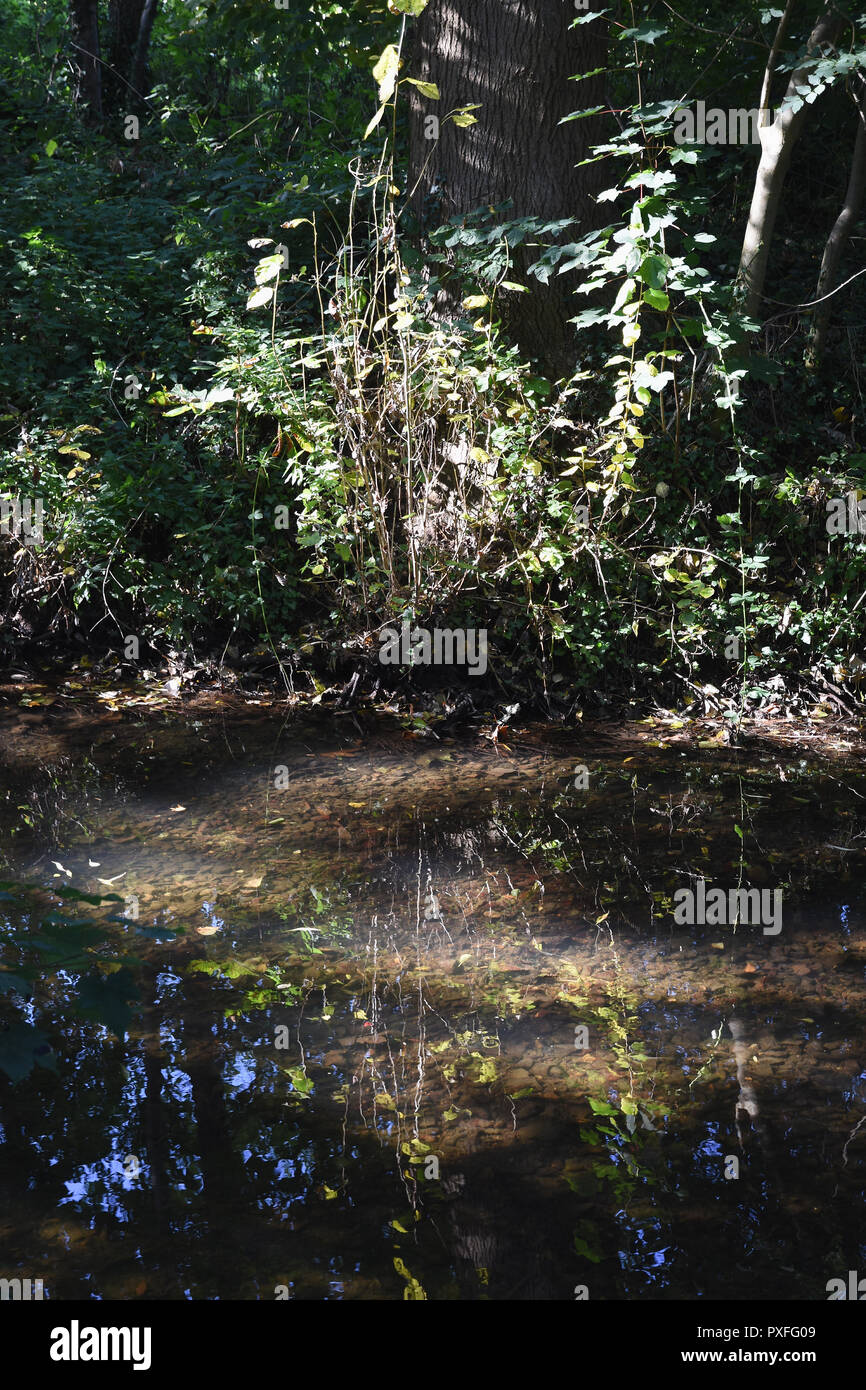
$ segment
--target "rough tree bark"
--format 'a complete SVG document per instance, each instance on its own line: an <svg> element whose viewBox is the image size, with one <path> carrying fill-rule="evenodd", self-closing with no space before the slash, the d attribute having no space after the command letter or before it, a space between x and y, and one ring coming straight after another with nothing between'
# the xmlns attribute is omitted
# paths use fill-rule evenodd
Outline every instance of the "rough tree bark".
<svg viewBox="0 0 866 1390"><path fill-rule="evenodd" d="M744 305L746 313L754 319L759 315L769 261L769 251L784 184L795 144L805 124L810 107L804 103L795 111L792 106L781 110L773 122L760 128L761 151L747 226L740 258L738 278L745 291ZM818 20L809 38L807 52L811 57L825 45L834 43L845 21L840 14L826 12ZM793 72L786 91L786 99L792 97L800 87L808 87L807 69L800 67ZM777 35L763 83L762 104L769 104L769 88L780 39ZM780 22L780 32L786 23L791 8L790 3Z"/></svg>
<svg viewBox="0 0 866 1390"><path fill-rule="evenodd" d="M76 99L83 99L90 119L100 120L103 112L98 14L98 0L70 0L69 9L72 61L77 78Z"/></svg>
<svg viewBox="0 0 866 1390"><path fill-rule="evenodd" d="M574 83L571 76L605 66L608 34L601 21L569 28L578 11L566 0L431 0L416 22L406 70L409 75L438 85L441 100L434 102L410 88L410 189L415 188L413 208L423 232L430 230L455 214L513 200L505 219L533 216L551 220L575 216L579 221L566 240L608 222L591 197L606 185L602 164L575 167L603 137L596 117L559 125L572 110L601 104L601 76ZM531 294L518 296L513 328L522 348L556 370L566 364L571 336L566 318L576 310L563 276L544 287L530 277ZM454 108L480 102L476 125L462 129L443 119ZM425 119L434 114L440 119L439 139L426 138ZM527 251L518 260L518 272L537 256Z"/></svg>

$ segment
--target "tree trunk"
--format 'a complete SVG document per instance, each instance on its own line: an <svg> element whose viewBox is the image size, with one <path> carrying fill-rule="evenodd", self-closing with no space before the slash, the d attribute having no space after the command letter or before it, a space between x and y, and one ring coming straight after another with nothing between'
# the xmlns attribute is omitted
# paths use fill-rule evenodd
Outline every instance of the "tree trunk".
<svg viewBox="0 0 866 1390"><path fill-rule="evenodd" d="M796 111L791 107L781 111L772 123L760 128L762 150L758 166L747 228L741 253L738 277L745 290L745 312L754 319L759 315L769 260L769 251L784 184L794 147L805 123L809 107L804 103ZM844 21L841 15L826 13L817 22L808 41L807 51L811 56L825 44L832 43L841 30ZM800 87L808 87L807 71L800 67L793 72L786 91L786 98L793 96ZM765 78L764 91L768 93L769 85Z"/></svg>
<svg viewBox="0 0 866 1390"><path fill-rule="evenodd" d="M145 89L148 84L148 56L151 37L159 0L144 0L133 60L130 81L132 87L140 100L145 101Z"/></svg>
<svg viewBox="0 0 866 1390"><path fill-rule="evenodd" d="M858 126L847 189L842 207L826 243L816 290L816 298L824 301L817 306L813 321L808 361L810 365L816 364L822 356L826 345L826 337L833 309L833 301L827 298L836 287L841 257L860 212L866 193L866 116L860 111Z"/></svg>
<svg viewBox="0 0 866 1390"><path fill-rule="evenodd" d="M559 125L572 110L600 104L600 77L574 84L571 76L605 66L607 47L606 31L600 22L569 28L577 13L567 0L431 0L416 22L413 51L406 68L411 76L438 85L441 99L436 103L410 88L410 186L413 209L423 232L481 206L513 201L503 219L531 216L551 220L576 216L580 225L565 240L609 221L591 198L604 186L603 164L575 167L602 137L595 117ZM531 295L518 295L513 328L522 348L555 368L563 366L571 337L566 318L575 310L562 276L543 286L530 277ZM462 129L444 117L456 108L479 102L476 125ZM521 272L538 256L527 247L517 259L516 270ZM439 119L438 140L427 119L431 115Z"/></svg>
<svg viewBox="0 0 866 1390"><path fill-rule="evenodd" d="M72 59L77 78L76 100L83 98L89 117L94 120L102 119L102 98L98 11L98 0L70 0L69 17L72 45Z"/></svg>
<svg viewBox="0 0 866 1390"><path fill-rule="evenodd" d="M132 104L133 94L130 89L130 77L145 0L109 0L109 70L105 75L104 85L109 104L122 109Z"/></svg>

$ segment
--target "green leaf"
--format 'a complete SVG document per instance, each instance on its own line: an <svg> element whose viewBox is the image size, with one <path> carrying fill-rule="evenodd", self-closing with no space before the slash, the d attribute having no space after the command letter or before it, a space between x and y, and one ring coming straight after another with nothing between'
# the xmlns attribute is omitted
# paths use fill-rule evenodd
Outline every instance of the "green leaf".
<svg viewBox="0 0 866 1390"><path fill-rule="evenodd" d="M288 1069L288 1074L292 1083L295 1092L306 1098L313 1089L313 1083L311 1079L305 1075L303 1069L299 1067Z"/></svg>
<svg viewBox="0 0 866 1390"><path fill-rule="evenodd" d="M639 272L640 279L654 290L662 290L667 274L670 268L670 262L668 258L653 254L646 256L642 262Z"/></svg>
<svg viewBox="0 0 866 1390"><path fill-rule="evenodd" d="M667 27L659 26L646 22L634 28L623 30L618 36L621 41L626 41L631 38L638 42L643 42L654 45L655 40L669 32Z"/></svg>
<svg viewBox="0 0 866 1390"><path fill-rule="evenodd" d="M438 86L434 83L427 82L416 78L408 77L403 80L409 83L417 88L423 96L427 97L432 100L440 100L440 94Z"/></svg>
<svg viewBox="0 0 866 1390"><path fill-rule="evenodd" d="M426 7L428 0L388 0L388 8L393 13L404 13L414 16L420 15Z"/></svg>
<svg viewBox="0 0 866 1390"><path fill-rule="evenodd" d="M574 1248L578 1256L585 1258L594 1263L600 1263L603 1257L589 1246L586 1241L575 1234L574 1241Z"/></svg>
<svg viewBox="0 0 866 1390"><path fill-rule="evenodd" d="M594 1113L601 1115L615 1115L619 1113L617 1108L608 1103L589 1098L589 1104Z"/></svg>
<svg viewBox="0 0 866 1390"><path fill-rule="evenodd" d="M659 290L647 288L644 293L644 299L651 307L661 311L667 310L670 302L667 294Z"/></svg>

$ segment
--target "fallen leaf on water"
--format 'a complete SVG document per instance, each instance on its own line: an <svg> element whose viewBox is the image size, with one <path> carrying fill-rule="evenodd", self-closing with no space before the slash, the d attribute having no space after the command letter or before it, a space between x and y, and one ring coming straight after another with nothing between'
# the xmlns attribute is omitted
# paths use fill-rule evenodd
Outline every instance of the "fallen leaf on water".
<svg viewBox="0 0 866 1390"><path fill-rule="evenodd" d="M195 929L197 933L203 936L210 936L216 934L219 929L217 926L211 925L197 926Z"/></svg>
<svg viewBox="0 0 866 1390"><path fill-rule="evenodd" d="M106 886L110 886L126 875L124 870L123 872L109 879L102 878L97 876L96 881Z"/></svg>
<svg viewBox="0 0 866 1390"><path fill-rule="evenodd" d="M249 889L258 889L262 883L264 875L260 875L246 880L243 887Z"/></svg>
<svg viewBox="0 0 866 1390"><path fill-rule="evenodd" d="M754 973L759 969L756 965L748 961L744 967L744 973Z"/></svg>
<svg viewBox="0 0 866 1390"><path fill-rule="evenodd" d="M173 812L181 812L187 809L184 805L178 804L171 807L170 810Z"/></svg>

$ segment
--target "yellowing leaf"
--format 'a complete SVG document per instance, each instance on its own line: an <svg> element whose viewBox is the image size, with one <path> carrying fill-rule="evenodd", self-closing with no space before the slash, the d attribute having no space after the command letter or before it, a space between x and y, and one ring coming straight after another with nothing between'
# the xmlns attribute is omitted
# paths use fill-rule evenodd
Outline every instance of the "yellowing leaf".
<svg viewBox="0 0 866 1390"><path fill-rule="evenodd" d="M387 45L380 56L373 70L373 76L378 84L378 95L380 103L386 103L393 94L396 86L396 79L400 64L398 53L395 45Z"/></svg>
<svg viewBox="0 0 866 1390"><path fill-rule="evenodd" d="M440 94L438 86L434 83L423 81L416 78L409 77L403 80L409 83L417 88L423 96L427 97L432 100L440 100Z"/></svg>
<svg viewBox="0 0 866 1390"><path fill-rule="evenodd" d="M252 292L248 298L246 305L247 311L261 306L269 302L274 294L274 286L261 286Z"/></svg>
<svg viewBox="0 0 866 1390"><path fill-rule="evenodd" d="M374 116L369 123L364 132L365 140L379 124L384 114L386 107L384 102L379 108Z"/></svg>

